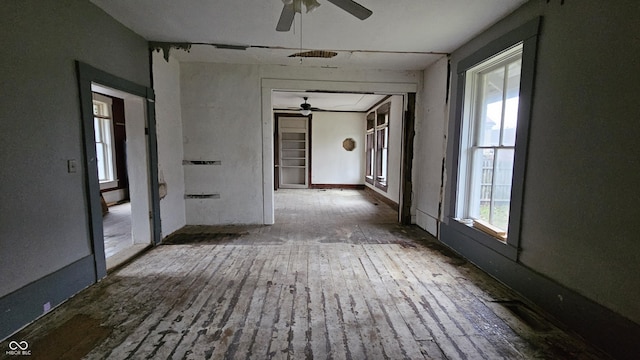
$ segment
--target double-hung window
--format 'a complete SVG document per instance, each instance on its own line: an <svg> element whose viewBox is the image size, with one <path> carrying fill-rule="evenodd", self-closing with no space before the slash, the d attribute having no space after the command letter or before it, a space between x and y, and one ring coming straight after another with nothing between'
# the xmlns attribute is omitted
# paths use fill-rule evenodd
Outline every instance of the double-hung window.
<svg viewBox="0 0 640 360"><path fill-rule="evenodd" d="M115 149L113 128L112 105L112 99L98 94L93 94L93 105L94 127L98 177L102 189L115 186L116 177L115 158Z"/></svg>
<svg viewBox="0 0 640 360"><path fill-rule="evenodd" d="M381 106L367 115L366 150L366 181L371 184L384 191L387 191L389 143L390 102Z"/></svg>
<svg viewBox="0 0 640 360"><path fill-rule="evenodd" d="M506 238L508 227L512 178L517 125L521 68L522 64L522 44L517 45L483 62L466 71L465 98L461 144L459 191L457 205L459 217L490 225L499 237Z"/></svg>
<svg viewBox="0 0 640 360"><path fill-rule="evenodd" d="M376 130L376 172L375 185L379 188L385 191L387 190L388 164L389 130L390 103L386 103L377 109Z"/></svg>
<svg viewBox="0 0 640 360"><path fill-rule="evenodd" d="M366 124L366 175L365 180L370 183L374 185L374 179L375 153L374 149L375 143L375 112L372 112L367 115Z"/></svg>
<svg viewBox="0 0 640 360"><path fill-rule="evenodd" d="M456 67L456 94L449 131L453 135L447 151L448 157L447 177L451 182L446 208L448 221L443 225L441 238L445 243L473 239L513 259L517 259L523 198L529 123L532 101L536 51L540 19L535 19L496 39L465 58L458 61Z"/></svg>

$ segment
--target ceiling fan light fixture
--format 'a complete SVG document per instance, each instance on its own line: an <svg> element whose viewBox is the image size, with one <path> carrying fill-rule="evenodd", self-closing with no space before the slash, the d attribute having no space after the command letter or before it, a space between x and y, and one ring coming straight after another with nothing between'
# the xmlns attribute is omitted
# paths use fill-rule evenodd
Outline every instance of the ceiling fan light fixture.
<svg viewBox="0 0 640 360"><path fill-rule="evenodd" d="M307 103L308 97L303 97L304 101L304 103L302 104L300 104L300 112L303 116L307 116L311 114L312 113L311 108L311 104Z"/></svg>

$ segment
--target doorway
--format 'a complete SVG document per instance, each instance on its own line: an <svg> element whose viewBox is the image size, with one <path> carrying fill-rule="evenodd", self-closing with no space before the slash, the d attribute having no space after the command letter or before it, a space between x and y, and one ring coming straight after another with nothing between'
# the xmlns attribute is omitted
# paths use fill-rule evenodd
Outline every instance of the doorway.
<svg viewBox="0 0 640 360"><path fill-rule="evenodd" d="M150 207L150 183L148 174L149 164L147 151L148 145L145 132L146 128L145 103L142 97L94 83L91 87L93 94L94 128L96 140L96 165L100 187L100 195L103 206L103 243L107 270L115 268L151 245L151 223L148 215Z"/></svg>
<svg viewBox="0 0 640 360"><path fill-rule="evenodd" d="M276 148L274 154L275 172L274 170L276 190L279 188L308 188L310 183L311 159L310 144L311 136L311 115L307 116L277 113L275 117L275 122L274 143Z"/></svg>
<svg viewBox="0 0 640 360"><path fill-rule="evenodd" d="M410 118L407 124L404 120L401 129L403 150L401 154L401 168L399 188L400 199L400 218L411 220L411 173L412 153L404 150L412 145L414 129L412 119L415 115L415 94L418 88L418 84L414 82L372 82L350 81L320 80L265 79L261 81L262 126L263 162L263 200L262 207L264 224L275 224L275 190L277 186L274 182L275 178L274 174L275 170L274 155L275 148L274 137L275 128L274 113L279 110L274 101L274 94L281 92L303 92L305 97L309 94L336 94L395 94L403 96L405 100L401 107L404 114ZM285 109L291 112L299 112L301 107L297 101L295 109ZM313 106L318 106L314 99ZM314 156L314 163L318 160Z"/></svg>
<svg viewBox="0 0 640 360"><path fill-rule="evenodd" d="M98 158L96 151L96 129L93 108L93 93L97 92L123 100L126 119L127 144L126 148L127 168L131 209L131 245L128 252L122 252L122 258L117 263L124 262L138 251L160 242L160 216L158 187L157 154L154 96L152 89L115 76L80 62L76 62L78 78L84 141L84 167L90 236L96 281L107 275L107 267L114 267L113 260L108 263L105 254L104 229L97 162Z"/></svg>

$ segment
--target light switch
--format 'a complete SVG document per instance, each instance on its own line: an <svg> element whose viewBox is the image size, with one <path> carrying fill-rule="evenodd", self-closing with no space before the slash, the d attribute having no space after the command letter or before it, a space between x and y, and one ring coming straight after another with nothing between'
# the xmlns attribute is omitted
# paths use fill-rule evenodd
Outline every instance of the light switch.
<svg viewBox="0 0 640 360"><path fill-rule="evenodd" d="M68 173L76 173L77 171L77 163L75 159L69 159L67 163L68 169Z"/></svg>

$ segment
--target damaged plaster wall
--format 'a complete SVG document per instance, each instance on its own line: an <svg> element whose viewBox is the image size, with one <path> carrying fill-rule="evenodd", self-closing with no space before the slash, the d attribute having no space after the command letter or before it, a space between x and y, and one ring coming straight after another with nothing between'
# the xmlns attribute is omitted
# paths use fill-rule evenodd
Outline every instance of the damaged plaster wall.
<svg viewBox="0 0 640 360"><path fill-rule="evenodd" d="M416 182L414 189L416 209L416 224L433 235L437 237L440 216L443 173L443 161L445 157L446 145L446 136L448 120L447 90L448 62L447 57L443 57L424 71L424 87L422 112L423 116L417 118L415 143L416 147L414 167Z"/></svg>
<svg viewBox="0 0 640 360"><path fill-rule="evenodd" d="M180 72L184 145L184 159L191 161L218 161L219 163L208 165L185 165L184 170L186 195L196 195L199 197L185 199L186 223L192 225L239 224L255 224L262 223L262 168L260 90L259 70L257 66L245 65L194 63L182 63ZM200 198L205 195L213 195L207 198Z"/></svg>
<svg viewBox="0 0 640 360"><path fill-rule="evenodd" d="M162 230L162 237L166 237L186 224L184 189L183 151L182 118L180 100L180 64L171 56L166 62L160 52L153 52L153 78L155 97L158 152L158 172L160 187L160 210Z"/></svg>
<svg viewBox="0 0 640 360"><path fill-rule="evenodd" d="M263 112L261 82L267 79L292 80L316 85L321 88L311 90L332 90L323 87L354 82L380 88L383 83L389 88L397 88L396 84L411 84L416 88L422 80L422 72L412 71L354 70L292 67L203 63L181 63L180 74L184 144L184 160L219 161L218 165L200 166L185 166L185 194L198 197L186 199L186 223L207 225L240 223L249 224L269 223L270 214L266 214L270 195L266 190L273 187L264 184L272 174L263 175L265 161L273 161L273 153L263 154L263 142L272 140L272 112L268 112L271 123L267 125L269 129L263 134ZM369 86L363 86L361 90L366 91ZM201 195L213 195L205 199Z"/></svg>

